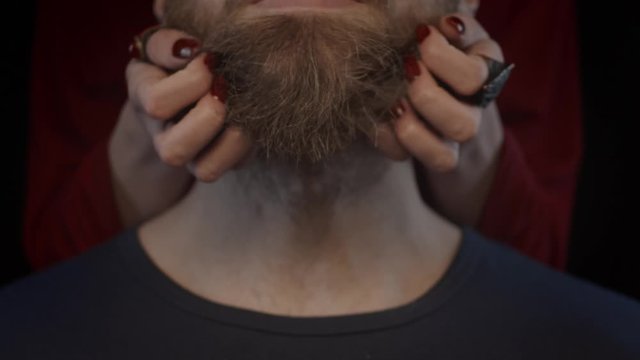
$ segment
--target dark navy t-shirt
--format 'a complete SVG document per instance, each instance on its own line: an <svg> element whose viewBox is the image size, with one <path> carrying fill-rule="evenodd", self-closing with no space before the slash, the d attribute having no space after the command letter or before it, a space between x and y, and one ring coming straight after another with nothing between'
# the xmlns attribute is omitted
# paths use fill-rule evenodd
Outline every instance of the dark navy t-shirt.
<svg viewBox="0 0 640 360"><path fill-rule="evenodd" d="M550 270L485 239L466 228L462 244L454 261L445 275L434 288L411 304L379 312L358 315L317 318L295 318L269 315L210 302L194 295L173 282L154 265L141 246L134 230L126 232L114 240L45 273L33 276L0 290L0 359L114 359L303 360L308 359L349 360L398 359L406 360L467 359L580 359L640 359L640 305L634 301Z"/></svg>

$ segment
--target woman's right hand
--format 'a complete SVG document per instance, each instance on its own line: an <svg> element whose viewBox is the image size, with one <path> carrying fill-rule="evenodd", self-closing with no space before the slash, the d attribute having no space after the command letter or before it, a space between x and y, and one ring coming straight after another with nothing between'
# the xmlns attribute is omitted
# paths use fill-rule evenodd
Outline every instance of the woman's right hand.
<svg viewBox="0 0 640 360"><path fill-rule="evenodd" d="M170 29L160 29L148 37L145 49L148 62L133 59L129 64L126 71L129 96L112 136L109 148L116 201L125 227L132 226L153 216L173 205L184 195L194 180L213 182L248 156L251 150L251 143L243 131L234 127L226 127L224 122L226 90L222 79L216 79L209 69L207 55L198 53L198 41L183 32Z"/></svg>

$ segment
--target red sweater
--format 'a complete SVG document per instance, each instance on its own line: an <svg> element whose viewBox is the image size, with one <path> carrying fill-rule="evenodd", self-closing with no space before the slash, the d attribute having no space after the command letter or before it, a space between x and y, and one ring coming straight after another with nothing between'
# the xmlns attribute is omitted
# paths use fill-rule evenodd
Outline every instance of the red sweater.
<svg viewBox="0 0 640 360"><path fill-rule="evenodd" d="M154 22L148 1L103 0L83 1L39 2L32 76L32 108L28 168L28 184L24 244L28 258L35 268L41 268L79 253L108 239L122 230L113 195L107 148L108 139L126 97L124 70L128 60L127 47L132 36ZM498 172L478 229L483 234L510 245L535 258L560 268L564 266L568 242L577 173L581 154L581 122L574 3L570 1L540 0L495 0L484 2L479 17L481 21L504 48L507 59L517 64L517 69L499 102L506 132L506 140L502 150Z"/></svg>

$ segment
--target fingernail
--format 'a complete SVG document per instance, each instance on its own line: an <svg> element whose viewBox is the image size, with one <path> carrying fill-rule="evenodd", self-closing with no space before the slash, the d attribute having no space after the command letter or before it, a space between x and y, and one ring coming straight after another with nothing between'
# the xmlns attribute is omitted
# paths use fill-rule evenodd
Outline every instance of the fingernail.
<svg viewBox="0 0 640 360"><path fill-rule="evenodd" d="M416 77L421 75L421 70L419 66L418 62L415 56L411 55L404 57L404 63L406 79L410 82L412 82Z"/></svg>
<svg viewBox="0 0 640 360"><path fill-rule="evenodd" d="M400 99L394 106L393 109L393 114L397 120L399 118L406 112L406 108L405 106Z"/></svg>
<svg viewBox="0 0 640 360"><path fill-rule="evenodd" d="M455 16L451 16L446 19L447 23L451 26L460 34L464 34L466 30L466 27L463 21L459 18Z"/></svg>
<svg viewBox="0 0 640 360"><path fill-rule="evenodd" d="M200 47L200 43L196 40L192 39L185 38L177 40L174 44L173 49L173 56L183 59L189 59L193 57L196 53Z"/></svg>
<svg viewBox="0 0 640 360"><path fill-rule="evenodd" d="M425 24L421 24L417 26L416 31L416 35L418 43L422 43L431 33L431 32L430 28L426 25Z"/></svg>
<svg viewBox="0 0 640 360"><path fill-rule="evenodd" d="M213 73L215 73L215 67L216 69L218 63L218 59L216 55L212 53L207 53L204 59L204 62L208 69Z"/></svg>
<svg viewBox="0 0 640 360"><path fill-rule="evenodd" d="M228 86L226 80L221 76L216 76L213 81L211 92L212 96L217 99L224 104L226 103L228 94Z"/></svg>

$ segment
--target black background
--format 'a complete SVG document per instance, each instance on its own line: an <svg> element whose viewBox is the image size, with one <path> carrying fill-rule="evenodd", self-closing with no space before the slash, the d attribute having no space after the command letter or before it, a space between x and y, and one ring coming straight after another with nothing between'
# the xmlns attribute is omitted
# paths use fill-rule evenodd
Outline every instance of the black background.
<svg viewBox="0 0 640 360"><path fill-rule="evenodd" d="M640 121L639 111L640 107L640 18L631 1L577 1L579 9L580 32L582 49L582 73L586 150L579 186L575 214L570 262L570 269L573 273L590 279L640 299L640 263L637 243L640 239L639 230L634 228L640 224L638 206L638 168L640 164L638 160L640 142L634 130Z"/></svg>
<svg viewBox="0 0 640 360"><path fill-rule="evenodd" d="M569 264L570 272L640 299L640 265L636 243L640 237L634 228L638 223L638 171L637 148L640 142L633 130L640 121L638 114L640 102L640 14L635 15L630 3L577 1L580 28L585 136L585 151L578 191ZM0 285L29 272L20 247L21 225L25 179L26 137L28 122L28 97L29 71L36 1L30 0L3 3L6 10L2 31L4 42L1 48L2 76L0 91L3 117L0 125L3 130L0 142L3 165L1 191L4 236L0 240Z"/></svg>
<svg viewBox="0 0 640 360"><path fill-rule="evenodd" d="M3 129L0 139L2 159L2 167L0 189L2 227L5 235L0 237L0 284L16 277L27 273L27 266L20 246L23 197L25 188L26 146L28 119L28 96L30 56L34 26L35 0L21 0L2 3L5 12L0 33L4 34L0 52L2 75L0 82L0 107L2 116L0 128Z"/></svg>

